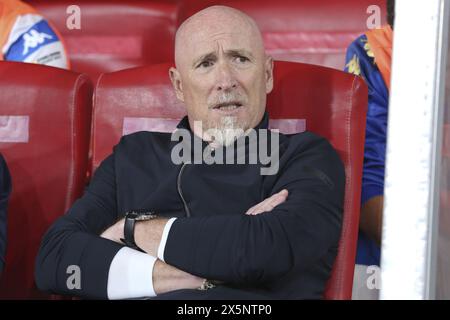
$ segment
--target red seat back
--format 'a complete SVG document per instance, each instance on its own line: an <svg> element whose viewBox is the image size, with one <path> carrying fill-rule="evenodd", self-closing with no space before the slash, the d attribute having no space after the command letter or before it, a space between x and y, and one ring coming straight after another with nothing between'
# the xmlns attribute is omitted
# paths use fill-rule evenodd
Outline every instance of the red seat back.
<svg viewBox="0 0 450 320"><path fill-rule="evenodd" d="M67 46L74 71L89 73L94 80L101 72L110 72L143 65L173 61L173 42L176 26L196 12L210 5L221 4L234 7L245 12L254 18L261 29L267 50L277 60L294 61L322 65L343 70L346 47L358 36L370 27L373 11L367 9L371 6L378 6L382 25L386 20L386 0L329 0L325 1L305 0L181 0L156 0L150 1L136 0L124 2L117 0L100 1L80 0L75 3L81 8L81 30L67 28L67 22L70 14L65 11L74 2L69 0L48 1L42 0L30 0L29 3L38 9L60 32Z"/></svg>
<svg viewBox="0 0 450 320"><path fill-rule="evenodd" d="M360 78L336 70L310 65L288 62L276 62L274 75L275 83L274 89L268 98L268 111L272 120L282 119L272 122L272 127L279 126L280 131L292 132L292 128L301 131L302 123L308 130L326 137L336 149L345 165L346 175L346 191L344 207L344 220L338 255L325 294L326 299L350 299L351 295L359 218L361 183L366 111L367 107L367 87ZM111 153L113 147L123 134L141 130L151 130L169 132L174 129L179 119L185 115L184 107L175 97L168 75L169 64L142 67L103 75L97 84L94 103L93 134L93 164L94 170L106 156ZM295 119L298 125L293 124L289 119Z"/></svg>
<svg viewBox="0 0 450 320"><path fill-rule="evenodd" d="M172 64L162 64L145 67L129 69L102 75L99 79L95 88L94 97L91 149L92 158L91 167L95 170L100 164L112 151L113 146L118 142L123 134L137 131L141 128L155 131L168 132L172 131L180 119L186 114L184 106L177 100L170 82L168 70Z"/></svg>
<svg viewBox="0 0 450 320"><path fill-rule="evenodd" d="M85 177L90 128L91 112L92 84L86 76L60 69L38 65L9 62L0 62L0 149L8 164L11 173L13 188L8 210L8 237L6 261L6 267L0 280L0 298L39 298L48 297L36 289L34 282L34 272L35 258L43 235L53 221L65 212L81 194L85 184Z"/></svg>
<svg viewBox="0 0 450 320"><path fill-rule="evenodd" d="M211 5L220 4L230 6L243 11L253 17L261 29L267 50L277 60L295 61L332 67L342 70L344 66L346 48L358 36L372 26L373 16L372 6L378 6L381 25L386 23L386 0L329 0L325 1L305 0L180 0L127 1L111 0L80 0L75 3L81 8L81 29L68 29L67 24L71 14L66 12L67 8L74 3L69 0L48 1L42 0L32 0L28 2L57 27L66 43L74 71L89 73L94 80L101 72L110 72L138 66L173 61L173 43L176 26L196 12Z"/></svg>
<svg viewBox="0 0 450 320"><path fill-rule="evenodd" d="M176 11L176 4L171 1L143 1L135 0L131 1L109 0L80 0L76 1L66 0L51 1L41 0L34 0L29 2L59 30L66 45L72 65L72 70L89 74L94 81L101 72L110 72L143 65L173 61L173 45L175 29ZM68 18L72 15L65 11L72 5L80 6L80 15L81 29L68 29L67 24Z"/></svg>
<svg viewBox="0 0 450 320"><path fill-rule="evenodd" d="M307 130L318 134L328 139L340 156L345 166L346 180L344 206L344 217L338 253L325 293L324 298L329 299L351 299L354 267L359 220L361 187L367 102L368 93L366 85L362 79L336 70L304 64L284 62L277 62L275 72L275 80L274 89L268 100L268 110L272 118L283 118L306 119L305 126Z"/></svg>
<svg viewBox="0 0 450 320"><path fill-rule="evenodd" d="M180 4L178 19L178 25L194 13L211 5L218 4L230 6L240 10L254 18L262 33L267 51L277 60L294 61L332 67L343 71L344 65L346 48L361 34L371 26L366 23L373 21L371 17L372 11L367 12L370 6L375 5L379 7L381 23L386 23L386 0L329 0L325 1L309 0L193 0L182 0Z"/></svg>

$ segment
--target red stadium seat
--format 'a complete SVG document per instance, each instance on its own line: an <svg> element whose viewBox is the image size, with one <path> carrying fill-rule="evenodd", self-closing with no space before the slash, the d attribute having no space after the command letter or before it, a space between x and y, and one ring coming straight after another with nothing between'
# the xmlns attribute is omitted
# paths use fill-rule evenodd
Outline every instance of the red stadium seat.
<svg viewBox="0 0 450 320"><path fill-rule="evenodd" d="M106 157L112 152L112 148L120 139L123 134L139 130L132 130L133 125L156 131L168 132L173 130L178 122L185 114L184 106L176 99L170 82L168 71L171 64L163 64L139 68L135 68L101 75L97 83L94 94L94 99L92 127L91 152L92 156L91 167L95 170Z"/></svg>
<svg viewBox="0 0 450 320"><path fill-rule="evenodd" d="M35 258L43 235L53 221L65 212L80 195L84 189L91 115L92 84L86 76L60 69L38 65L10 62L0 62L0 150L6 159L11 172L13 188L8 211L8 239L6 261L6 267L0 280L0 298L14 299L37 298L49 297L38 291L34 283L34 272Z"/></svg>
<svg viewBox="0 0 450 320"><path fill-rule="evenodd" d="M330 299L351 299L353 275L359 219L361 183L367 99L367 87L361 78L336 70L310 65L288 62L275 62L275 87L268 99L268 111L273 121L272 127L279 126L280 131L302 131L304 126L308 130L326 137L338 151L345 165L346 173L346 190L344 212L344 221L337 259L334 266L331 278L328 283L325 298ZM130 69L102 75L97 84L95 91L92 140L92 165L95 169L106 156L112 152L112 148L124 133L129 133L140 130L150 130L166 132L173 130L177 122L185 113L183 105L177 101L168 76L169 63L147 67Z"/></svg>
<svg viewBox="0 0 450 320"><path fill-rule="evenodd" d="M47 18L60 32L66 44L74 71L88 73L94 80L101 72L110 72L138 66L173 61L173 43L176 26L196 12L210 5L219 4L227 5L242 10L254 18L261 29L267 50L277 60L295 61L326 66L342 70L344 66L346 48L358 36L370 27L372 11L367 9L371 6L378 6L382 24L386 22L386 11L385 0L329 0L325 1L305 0L182 0L135 0L131 1L107 0L80 0L75 3L69 0L48 1L42 0L29 0L28 2ZM67 21L70 15L66 11L69 6L75 4L81 8L81 30L67 28Z"/></svg>
<svg viewBox="0 0 450 320"><path fill-rule="evenodd" d="M368 90L366 85L362 79L331 69L302 64L283 62L277 62L275 72L275 83L274 90L268 99L268 109L272 118L283 118L306 119L306 129L327 138L338 152L345 166L346 178L346 184L344 204L344 219L338 253L333 270L324 295L324 299L351 299L357 238L358 234L364 143Z"/></svg>
<svg viewBox="0 0 450 320"><path fill-rule="evenodd" d="M104 72L110 72L143 65L173 61L173 42L175 30L176 10L176 4L172 1L155 0L151 1L89 0L80 0L76 1L66 0L51 1L41 0L27 1L32 5L58 29L68 49L73 71L89 74L93 80L100 74ZM80 7L81 19L81 29L68 29L66 24L69 15L66 11L70 5L76 5Z"/></svg>
<svg viewBox="0 0 450 320"><path fill-rule="evenodd" d="M278 60L294 61L322 65L343 70L346 47L369 27L367 23L370 19L372 11L367 12L368 8L374 5L380 8L381 22L386 23L385 0L330 0L326 1L304 0L175 0L136 0L124 2L117 0L80 0L75 3L68 0L49 1L41 0L30 0L29 3L38 9L60 32L67 46L74 71L89 73L94 80L100 73L116 71L137 66L173 61L173 42L176 26L197 11L211 5L220 4L231 6L244 11L255 19L262 31L267 51ZM69 30L66 25L69 15L66 11L71 4L77 4L81 10L81 30Z"/></svg>
<svg viewBox="0 0 450 320"><path fill-rule="evenodd" d="M368 7L374 5L380 7L381 22L386 24L386 0L329 0L325 1L309 0L182 0L180 4L178 19L178 25L197 11L214 4L222 4L241 10L254 18L262 31L267 51L277 60L295 61L331 67L342 70L344 66L346 47L368 28L367 21L372 14L367 12Z"/></svg>

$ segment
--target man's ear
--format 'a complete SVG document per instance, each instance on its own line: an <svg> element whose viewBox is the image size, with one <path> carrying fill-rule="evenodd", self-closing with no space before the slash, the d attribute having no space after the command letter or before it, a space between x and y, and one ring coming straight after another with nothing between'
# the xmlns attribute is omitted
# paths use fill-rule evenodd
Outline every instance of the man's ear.
<svg viewBox="0 0 450 320"><path fill-rule="evenodd" d="M273 59L272 57L268 55L266 58L265 67L266 88L266 94L268 94L272 91L273 87L273 65L274 67Z"/></svg>
<svg viewBox="0 0 450 320"><path fill-rule="evenodd" d="M172 67L169 70L169 76L171 80L173 86L177 97L180 101L184 102L184 98L183 91L180 74L176 68Z"/></svg>

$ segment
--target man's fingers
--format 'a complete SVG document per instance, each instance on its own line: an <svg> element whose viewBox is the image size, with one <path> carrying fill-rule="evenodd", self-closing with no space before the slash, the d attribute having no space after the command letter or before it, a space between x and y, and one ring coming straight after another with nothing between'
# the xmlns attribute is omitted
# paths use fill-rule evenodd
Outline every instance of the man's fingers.
<svg viewBox="0 0 450 320"><path fill-rule="evenodd" d="M258 213L256 212L260 212L261 210L265 205L271 198L268 198L266 199L252 207L248 210L246 214L253 215Z"/></svg>
<svg viewBox="0 0 450 320"><path fill-rule="evenodd" d="M247 210L246 214L249 215L253 215L257 210L261 204L262 203L260 203L256 205Z"/></svg>
<svg viewBox="0 0 450 320"><path fill-rule="evenodd" d="M268 198L257 204L249 209L246 214L250 215L254 215L263 212L260 210L262 210L267 202L268 202L269 198Z"/></svg>
<svg viewBox="0 0 450 320"><path fill-rule="evenodd" d="M255 215L259 214L263 212L270 212L273 208L282 203L287 199L288 194L288 190L284 189L279 192L275 194L256 205L250 208L246 213L248 215Z"/></svg>
<svg viewBox="0 0 450 320"><path fill-rule="evenodd" d="M287 200L286 199L288 194L288 192L285 188L279 192L271 196L257 205L254 209L252 213L252 215L260 214L260 213L272 211L276 206L282 203Z"/></svg>
<svg viewBox="0 0 450 320"><path fill-rule="evenodd" d="M124 219L121 219L113 225L109 227L103 232L100 235L100 237L111 240L116 242L121 243L120 239L123 238L124 223Z"/></svg>
<svg viewBox="0 0 450 320"><path fill-rule="evenodd" d="M253 211L253 208L255 207L252 207L248 209L245 214L247 215L251 215Z"/></svg>
<svg viewBox="0 0 450 320"><path fill-rule="evenodd" d="M267 205L272 199L275 195L272 196L264 200L251 208L251 212L249 214L251 215L255 215L264 212L268 206Z"/></svg>
<svg viewBox="0 0 450 320"><path fill-rule="evenodd" d="M288 195L288 191L285 189L283 190L269 198L270 201L267 203L273 208L282 203L286 200Z"/></svg>

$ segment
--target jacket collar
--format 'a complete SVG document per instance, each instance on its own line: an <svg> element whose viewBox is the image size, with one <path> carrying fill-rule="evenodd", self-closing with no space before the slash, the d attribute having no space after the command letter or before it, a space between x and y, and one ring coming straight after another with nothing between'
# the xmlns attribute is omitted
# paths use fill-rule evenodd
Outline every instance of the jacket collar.
<svg viewBox="0 0 450 320"><path fill-rule="evenodd" d="M194 151L196 150L196 146L201 147L201 154L203 154L204 149L208 146L210 146L209 142L202 139L193 133L189 125L188 117L186 115L179 123L176 130L188 130L190 134L189 133L188 137L182 136L178 139L171 140L172 148L179 144L180 142L184 145L183 149L183 153L190 154L191 158L185 163L196 163L191 160L196 158ZM257 126L253 128L256 132L256 136L259 142L260 136L262 131L268 130L269 122L269 116L267 112L264 112L263 118ZM243 136L240 136L233 144L234 151L243 146L237 142L244 140L244 155L246 158L250 150L249 151L249 146L251 142L251 139L247 139ZM228 157L228 153L223 149L229 147L220 146L218 147L212 147L212 150L222 149L221 155ZM270 141L271 139L270 135L265 135L266 139L267 147L271 149L271 145ZM232 154L235 159L234 163L238 163L237 156L241 154L239 151ZM261 164L258 160L258 165L262 165Z"/></svg>
<svg viewBox="0 0 450 320"><path fill-rule="evenodd" d="M269 116L267 111L265 111L262 119L258 125L254 128L255 130L262 129L268 129L269 121ZM189 126L188 116L186 116L182 118L182 120L178 123L177 128L178 129L186 129L191 131L190 124Z"/></svg>

